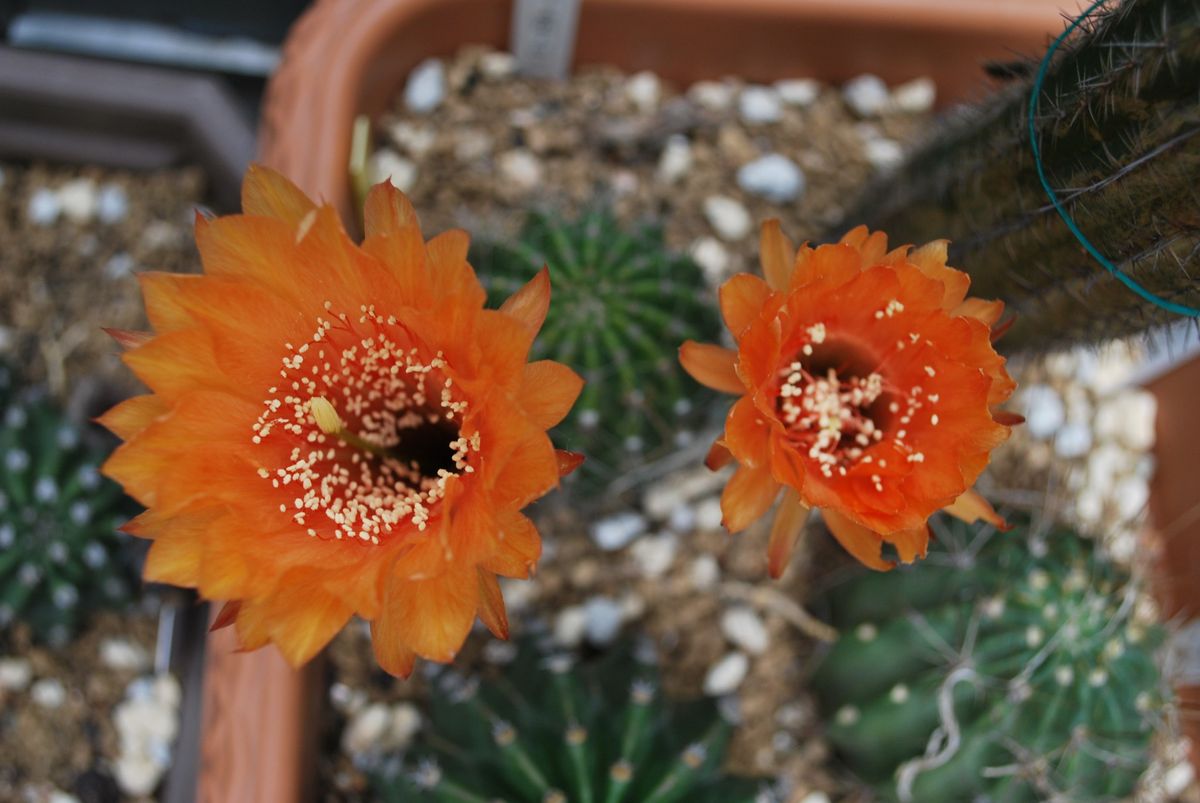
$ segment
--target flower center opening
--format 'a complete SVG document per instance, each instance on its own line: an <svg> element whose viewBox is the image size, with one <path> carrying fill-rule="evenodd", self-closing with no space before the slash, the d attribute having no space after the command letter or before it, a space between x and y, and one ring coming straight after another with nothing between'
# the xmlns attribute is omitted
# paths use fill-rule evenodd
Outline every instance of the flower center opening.
<svg viewBox="0 0 1200 803"><path fill-rule="evenodd" d="M779 370L776 412L788 430L789 440L818 465L825 477L843 476L859 462L871 462L873 458L867 453L873 445L883 440L892 415L894 393L864 348L847 339L828 340L823 323L806 329L806 336L795 346L795 358Z"/></svg>
<svg viewBox="0 0 1200 803"><path fill-rule="evenodd" d="M344 312L319 322L311 339L299 347L285 343L289 355L283 358L280 385L269 388L263 414L254 422L252 440L284 458L273 470L263 465L257 472L282 494L280 509L311 536L354 539L374 543L402 529L425 530L447 492L449 481L475 470L471 460L479 451L479 435L467 424L468 403L460 398L441 353L429 355L393 317L382 318L371 308L363 307L355 325Z"/></svg>

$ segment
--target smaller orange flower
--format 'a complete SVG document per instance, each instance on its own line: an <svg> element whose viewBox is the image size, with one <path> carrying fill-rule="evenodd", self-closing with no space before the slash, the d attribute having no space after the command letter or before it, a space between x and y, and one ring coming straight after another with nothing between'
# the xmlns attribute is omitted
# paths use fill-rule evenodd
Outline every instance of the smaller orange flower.
<svg viewBox="0 0 1200 803"><path fill-rule="evenodd" d="M850 553L870 568L887 571L895 564L882 556L883 541L891 543L904 563L925 555L929 538L927 518L938 509L972 522L982 518L1002 528L1007 525L971 487L1020 416L994 410L1016 389L992 343L1004 327L996 327L1004 303L966 298L969 276L946 265L947 241L936 241L914 251L908 245L888 251L886 234L857 227L835 245L794 248L774 219L763 225L760 244L765 280L751 274L737 274L720 288L721 311L737 345L736 350L688 341L680 350L684 368L703 385L740 396L729 412L723 434L710 451L707 463L714 470L734 459L739 466L721 496L724 525L735 533L765 514L784 488L769 542L769 569L774 578L782 574L810 507L819 507L830 530Z"/></svg>

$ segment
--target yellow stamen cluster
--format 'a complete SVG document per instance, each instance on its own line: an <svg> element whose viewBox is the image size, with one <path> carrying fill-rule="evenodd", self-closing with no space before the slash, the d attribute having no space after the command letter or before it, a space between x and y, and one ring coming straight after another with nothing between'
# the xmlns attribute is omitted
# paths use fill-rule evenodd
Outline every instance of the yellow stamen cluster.
<svg viewBox="0 0 1200 803"><path fill-rule="evenodd" d="M282 364L280 385L269 388L263 411L253 426L252 443L286 448L286 460L265 458L257 473L285 495L279 509L310 535L377 543L395 530L411 526L422 532L427 528L450 479L475 471L470 458L480 450L480 435L462 430L469 404L458 398L442 353L427 354L391 316L383 318L370 307L362 307L355 326L345 313L332 314L332 304L325 302L330 318L318 317L315 333L298 348L288 342ZM451 467L428 468L412 450L433 451L436 461Z"/></svg>

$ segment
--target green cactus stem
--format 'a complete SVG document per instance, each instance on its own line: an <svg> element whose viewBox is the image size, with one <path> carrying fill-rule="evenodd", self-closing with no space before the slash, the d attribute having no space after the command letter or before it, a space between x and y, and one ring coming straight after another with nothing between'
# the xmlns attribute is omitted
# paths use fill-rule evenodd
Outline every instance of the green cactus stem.
<svg viewBox="0 0 1200 803"><path fill-rule="evenodd" d="M1048 181L1082 232L1110 261L1147 290L1173 303L1200 307L1200 129L1200 6L1193 0L1126 0L1094 11L1062 45L1049 67L1034 122ZM1030 145L1027 114L1032 80L1024 80L950 121L898 171L869 187L846 220L885 229L894 241L920 243L939 238L951 239L950 262L971 274L973 295L1004 299L1018 314L1016 325L1000 344L1011 350L1039 350L1122 337L1178 316L1136 296L1087 253L1059 216L1039 182Z"/></svg>
<svg viewBox="0 0 1200 803"><path fill-rule="evenodd" d="M431 717L413 754L402 767L375 777L376 794L386 803L426 800L450 803L750 803L759 799L759 782L725 776L720 769L731 729L712 700L678 704L663 698L655 665L638 659L630 650L616 650L597 661L585 664L565 655L546 655L527 642L499 678L482 682L447 673L433 699Z"/></svg>
<svg viewBox="0 0 1200 803"><path fill-rule="evenodd" d="M666 251L661 230L649 227L626 231L608 211L593 211L573 221L533 212L515 243L481 243L471 258L489 291L492 303L497 305L548 264L554 299L531 359L551 358L569 365L587 381L570 417L554 433L556 444L588 455L580 473L583 482L593 488L688 441L694 429L701 424L708 392L683 373L676 356L684 339L715 340L720 330L719 317L700 270L687 256Z"/></svg>
<svg viewBox="0 0 1200 803"><path fill-rule="evenodd" d="M934 803L979 800L1003 803L1068 800L1078 803L1123 798L1131 793L1149 760L1150 740L1167 694L1155 656L1164 632L1135 615L1137 596L1128 576L1101 556L1092 542L1064 529L1025 524L1004 535L991 528L940 520L936 544L921 565L888 573L861 574L829 591L823 599L842 635L818 667L812 685L828 717L828 736L846 765L888 800Z"/></svg>
<svg viewBox="0 0 1200 803"><path fill-rule="evenodd" d="M84 434L48 403L30 392L17 393L10 370L0 365L0 632L18 620L26 624L36 639L57 645L68 640L91 612L100 607L114 607L130 602L138 581L130 558L128 538L116 531L131 515L130 502L116 485L99 474L98 467L108 453L86 444Z"/></svg>

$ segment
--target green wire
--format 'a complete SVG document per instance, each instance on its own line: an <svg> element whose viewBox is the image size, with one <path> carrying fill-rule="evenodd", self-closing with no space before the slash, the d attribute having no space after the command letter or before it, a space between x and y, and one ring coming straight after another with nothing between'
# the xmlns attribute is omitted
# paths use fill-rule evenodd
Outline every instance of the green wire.
<svg viewBox="0 0 1200 803"><path fill-rule="evenodd" d="M1038 103L1053 55L1066 38L1088 17L1108 0L1096 0L1053 41L1041 63L1031 91L1028 115L1028 131L1036 169L1040 183L1057 212L1073 235L1095 259L1128 288L1145 300L1162 308L1180 315L1190 317L1200 317L1200 310L1167 300L1148 291L1138 282L1123 272L1100 252L1083 233L1064 207L1047 179L1035 130L1035 121Z"/></svg>

